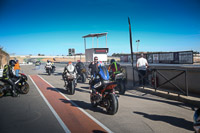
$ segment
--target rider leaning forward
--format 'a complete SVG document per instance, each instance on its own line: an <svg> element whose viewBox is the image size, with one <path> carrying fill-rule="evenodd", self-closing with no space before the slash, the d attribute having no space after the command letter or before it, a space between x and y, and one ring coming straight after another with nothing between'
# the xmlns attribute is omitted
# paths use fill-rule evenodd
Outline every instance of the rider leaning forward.
<svg viewBox="0 0 200 133"><path fill-rule="evenodd" d="M120 73L121 71L121 66L114 60L116 59L111 59L110 64L108 68L108 71L110 75L112 80L116 79L115 78L115 75Z"/></svg>
<svg viewBox="0 0 200 133"><path fill-rule="evenodd" d="M16 86L14 80L15 82L16 77L14 73L12 72L14 71L13 67L15 66L16 62L14 60L10 60L9 62L10 63L4 66L3 74L3 78L2 78L4 82L5 82L11 85L12 87L12 93L13 97L17 97L18 95L16 92Z"/></svg>

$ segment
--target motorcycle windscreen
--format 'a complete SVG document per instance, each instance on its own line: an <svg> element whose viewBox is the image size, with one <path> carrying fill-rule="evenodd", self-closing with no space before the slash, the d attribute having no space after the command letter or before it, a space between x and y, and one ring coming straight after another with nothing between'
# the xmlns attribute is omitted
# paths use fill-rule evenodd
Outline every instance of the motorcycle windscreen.
<svg viewBox="0 0 200 133"><path fill-rule="evenodd" d="M109 75L108 71L105 66L100 66L99 69L99 73L101 77L105 80L109 80Z"/></svg>

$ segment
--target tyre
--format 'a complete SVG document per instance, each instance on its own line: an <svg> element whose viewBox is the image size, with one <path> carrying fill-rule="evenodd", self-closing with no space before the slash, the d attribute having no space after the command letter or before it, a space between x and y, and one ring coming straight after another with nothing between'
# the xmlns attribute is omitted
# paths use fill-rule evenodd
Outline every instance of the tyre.
<svg viewBox="0 0 200 133"><path fill-rule="evenodd" d="M48 71L48 75L51 75L51 72L49 68Z"/></svg>
<svg viewBox="0 0 200 133"><path fill-rule="evenodd" d="M3 86L0 85L0 98L4 96L4 92L2 91L3 87Z"/></svg>
<svg viewBox="0 0 200 133"><path fill-rule="evenodd" d="M119 91L119 93L122 95L126 94L125 93L125 86L123 82L124 81L120 81L118 85L117 84Z"/></svg>
<svg viewBox="0 0 200 133"><path fill-rule="evenodd" d="M92 107L97 107L97 104L95 100L94 99L94 95L92 94L90 94L90 99Z"/></svg>
<svg viewBox="0 0 200 133"><path fill-rule="evenodd" d="M86 76L84 72L81 76L83 77L81 77L82 79L82 83L85 83L86 81Z"/></svg>
<svg viewBox="0 0 200 133"><path fill-rule="evenodd" d="M72 81L69 86L70 94L73 95L74 95L75 91L75 85L74 81Z"/></svg>
<svg viewBox="0 0 200 133"><path fill-rule="evenodd" d="M25 85L21 87L21 93L23 94L27 94L29 91L29 85L26 81L25 84Z"/></svg>
<svg viewBox="0 0 200 133"><path fill-rule="evenodd" d="M111 93L107 95L106 98L107 105L106 108L108 114L113 115L117 113L118 109L118 101L116 96L112 93Z"/></svg>

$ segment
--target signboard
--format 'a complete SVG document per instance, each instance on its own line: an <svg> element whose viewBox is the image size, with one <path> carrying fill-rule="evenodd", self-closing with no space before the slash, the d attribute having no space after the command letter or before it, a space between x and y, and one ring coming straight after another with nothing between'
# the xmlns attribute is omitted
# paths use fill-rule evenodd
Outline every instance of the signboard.
<svg viewBox="0 0 200 133"><path fill-rule="evenodd" d="M69 50L68 48L68 55L71 56L75 54L75 49L74 48L70 48Z"/></svg>

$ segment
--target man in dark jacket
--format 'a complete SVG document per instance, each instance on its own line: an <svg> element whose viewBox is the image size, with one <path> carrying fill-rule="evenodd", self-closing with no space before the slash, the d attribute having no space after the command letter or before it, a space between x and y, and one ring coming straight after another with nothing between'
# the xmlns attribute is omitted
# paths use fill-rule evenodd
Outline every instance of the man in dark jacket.
<svg viewBox="0 0 200 133"><path fill-rule="evenodd" d="M11 85L12 87L12 93L14 97L17 97L18 95L16 92L16 86L14 80L16 78L13 72L14 71L13 68L15 66L16 62L14 60L10 60L8 65L6 65L4 66L3 75L3 81Z"/></svg>
<svg viewBox="0 0 200 133"><path fill-rule="evenodd" d="M89 66L89 67L91 70L91 76L94 77L95 77L98 72L98 57L96 55L94 58L94 62L91 62Z"/></svg>

